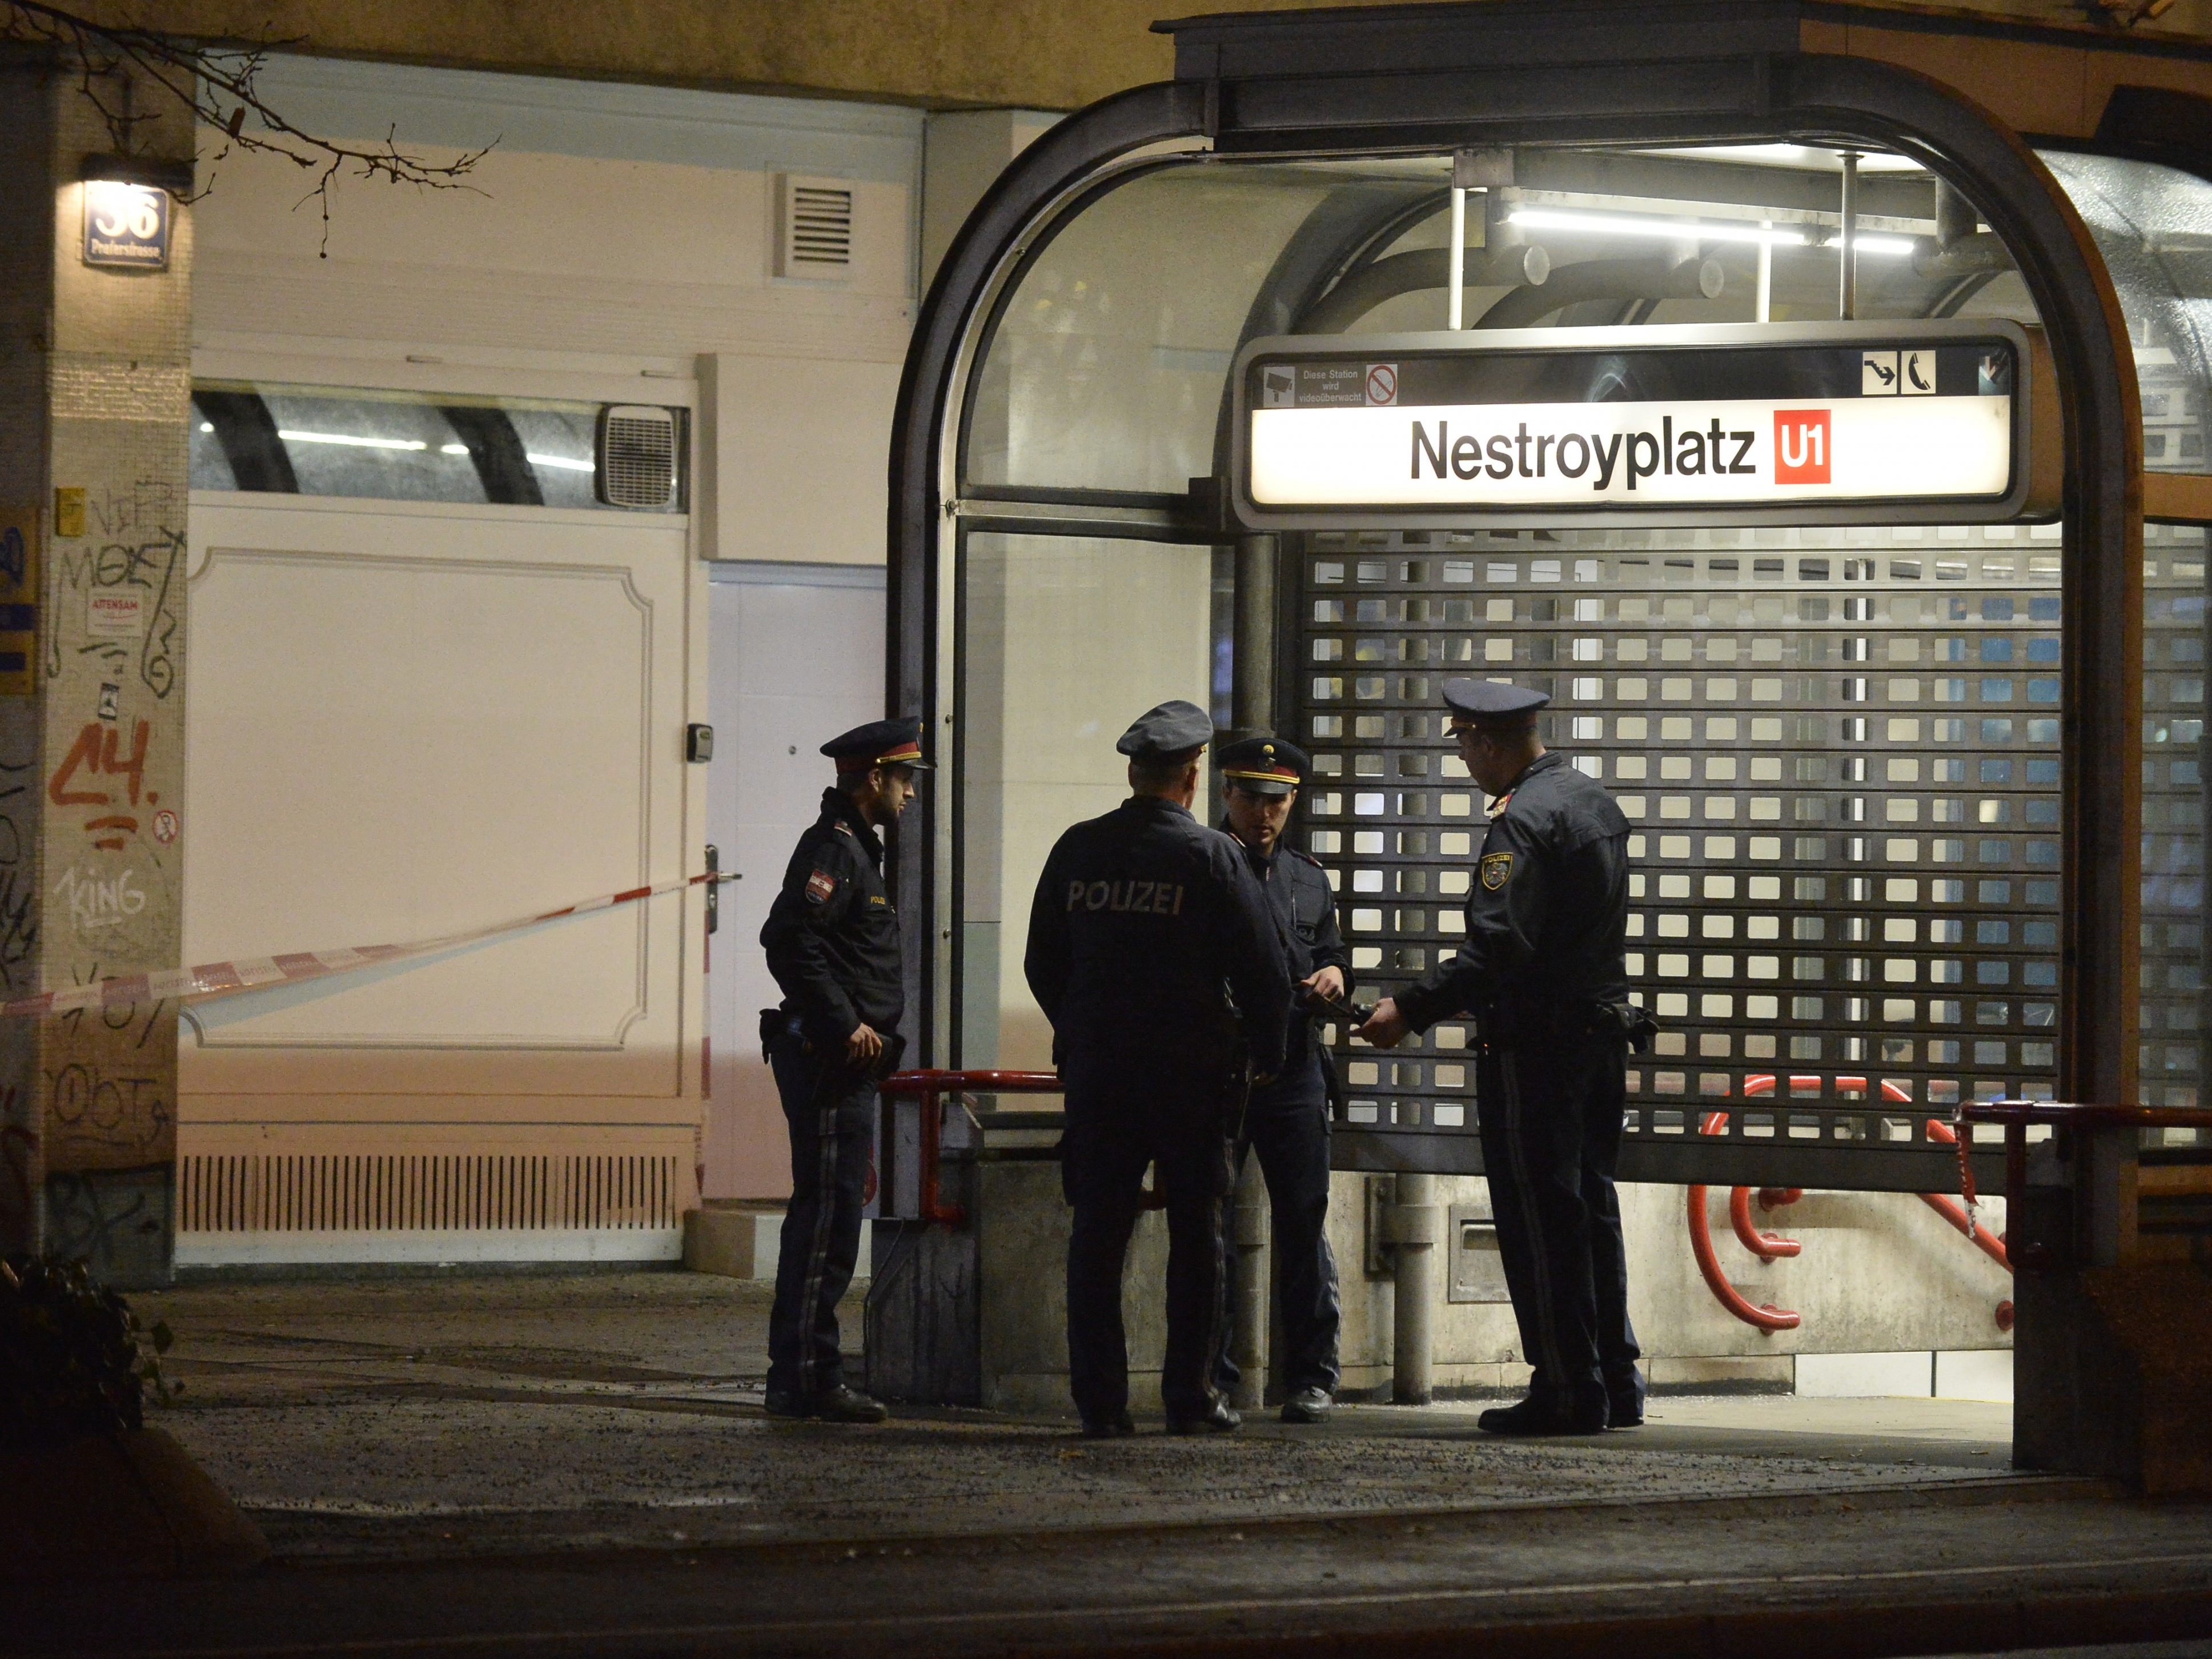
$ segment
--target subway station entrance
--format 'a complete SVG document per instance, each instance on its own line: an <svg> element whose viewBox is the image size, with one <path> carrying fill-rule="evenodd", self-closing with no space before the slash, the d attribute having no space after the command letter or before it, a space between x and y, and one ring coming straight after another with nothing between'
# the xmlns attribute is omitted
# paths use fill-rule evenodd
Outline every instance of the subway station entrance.
<svg viewBox="0 0 2212 1659"><path fill-rule="evenodd" d="M2212 153L2186 148L2212 63L2097 47L2104 116L2094 136L2024 134L1922 70L1938 46L1845 4L1431 6L1173 22L1177 77L1085 110L1034 144L983 200L939 270L909 355L892 465L892 702L931 723L945 766L898 845L921 1065L961 1071L1046 1072L1051 1035L1020 974L1030 892L1059 831L1121 798L1112 739L1139 709L1186 696L1229 730L1289 735L1316 759L1288 836L1328 868L1364 1000L1397 988L1451 950L1486 804L1448 746L1437 684L1448 674L1504 678L1551 694L1547 741L1612 792L1633 824L1630 981L1665 1030L1632 1066L1622 1178L1656 1186L1958 1196L1968 1172L1993 1226L2055 1267L2200 1255L2211 1137L2193 1121L2203 1066L2206 429ZM994 1385L995 1275L1042 1246L1056 1192L1005 1182L1051 1156L1053 1113L982 1084L891 1115L871 1317L872 1379L912 1397L1018 1401ZM1367 1218L1370 1253L1449 1247L1449 1295L1487 1208L1421 1183L1480 1176L1468 1027L1453 1021L1387 1054L1328 1030L1346 1085L1332 1142L1345 1204L1422 1213ZM2072 1123L2071 1104L2150 1115Z"/></svg>

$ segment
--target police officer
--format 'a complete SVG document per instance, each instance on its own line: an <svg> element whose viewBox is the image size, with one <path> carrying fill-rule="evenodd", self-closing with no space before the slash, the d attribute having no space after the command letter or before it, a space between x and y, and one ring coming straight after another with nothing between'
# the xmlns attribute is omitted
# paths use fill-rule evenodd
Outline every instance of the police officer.
<svg viewBox="0 0 2212 1659"><path fill-rule="evenodd" d="M870 1424L888 1415L880 1403L843 1382L836 1307L854 1275L875 1127L877 1084L895 1067L904 1041L896 1031L904 1012L898 921L884 886L880 828L895 823L910 799L916 771L926 769L916 719L871 721L821 745L836 766L836 784L824 792L819 819L799 839L760 937L770 970L785 995L780 1008L763 1011L762 1034L787 1119L792 1151L793 1195L784 1218L769 1335L766 1408L775 1415Z"/></svg>
<svg viewBox="0 0 2212 1659"><path fill-rule="evenodd" d="M1237 844L1192 817L1200 760L1213 728L1203 709L1177 700L1147 711L1120 738L1133 796L1111 812L1068 829L1049 854L1034 899L1024 965L1029 986L1054 1028L1054 1057L1065 1085L1062 1191L1074 1211L1066 1269L1071 1389L1088 1437L1128 1435L1127 1353L1121 1316L1123 1266L1149 1164L1165 1205L1169 1234L1166 1352L1160 1383L1170 1433L1234 1431L1242 1420L1210 1384L1222 1301L1223 1200L1229 1189L1229 1146L1248 1072L1270 1076L1279 1065L1291 986L1267 902Z"/></svg>
<svg viewBox="0 0 2212 1659"><path fill-rule="evenodd" d="M1216 769L1223 780L1225 832L1236 838L1269 901L1294 988L1283 1067L1271 1084L1252 1090L1232 1164L1240 1170L1249 1153L1257 1153L1268 1192L1286 1348L1285 1423L1316 1423L1328 1417L1337 1382L1340 1307L1336 1265L1325 1232L1330 1190L1328 1116L1334 1079L1332 1058L1314 1031L1316 1012L1345 1005L1351 987L1351 960L1339 928L1334 890L1321 864L1283 842L1284 831L1310 763L1304 750L1279 737L1255 737L1224 746L1216 752ZM1215 1376L1224 1391L1232 1390L1241 1374L1224 1347ZM1234 1284L1234 1239L1227 1245L1227 1283Z"/></svg>
<svg viewBox="0 0 2212 1659"><path fill-rule="evenodd" d="M1451 731L1473 779L1496 801L1466 908L1466 943L1414 986L1379 1003L1358 1035L1383 1048L1448 1017L1473 1012L1479 1020L1478 1097L1480 1129L1501 1257L1531 1377L1528 1396L1513 1407L1483 1412L1478 1425L1497 1434L1582 1433L1642 1422L1644 1387L1626 1307L1626 1267L1613 1175L1622 1127L1626 1048L1646 1018L1628 1000L1624 971L1628 823L1608 793L1540 741L1535 718L1548 696L1509 684L1457 678L1443 683Z"/></svg>

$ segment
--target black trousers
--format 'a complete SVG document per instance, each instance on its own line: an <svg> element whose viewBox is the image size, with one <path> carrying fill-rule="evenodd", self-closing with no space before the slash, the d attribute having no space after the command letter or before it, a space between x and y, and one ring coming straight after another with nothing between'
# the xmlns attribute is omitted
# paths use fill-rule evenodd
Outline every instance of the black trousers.
<svg viewBox="0 0 2212 1659"><path fill-rule="evenodd" d="M773 1307L769 1322L768 1389L807 1397L823 1392L842 1382L837 1304L850 1284L856 1264L866 1187L876 1134L877 1087L872 1076L792 1048L779 1048L770 1058L787 1124L792 1152L793 1194L783 1221Z"/></svg>
<svg viewBox="0 0 2212 1659"><path fill-rule="evenodd" d="M1223 1228L1227 1149L1220 1136L1198 1133L1197 1111L1178 1115L1156 1101L1124 1113L1109 1102L1085 1102L1072 1093L1063 1143L1063 1191L1073 1211L1066 1265L1066 1305L1071 1394L1085 1419L1109 1418L1127 1407L1127 1341L1122 1311L1122 1285L1127 1245L1140 1211L1144 1173L1151 1164L1164 1200L1170 1243L1165 1288L1167 1333L1161 1388L1167 1411L1174 1416L1197 1416L1212 1404L1207 1375L1217 1353L1223 1294Z"/></svg>
<svg viewBox="0 0 2212 1659"><path fill-rule="evenodd" d="M1267 1183L1275 1281L1280 1298L1285 1347L1281 1370L1289 1393L1317 1386L1333 1394L1340 1379L1340 1296L1336 1265L1326 1233L1330 1184L1328 1107L1324 1101L1304 1106L1254 1106L1249 1109L1231 1167L1241 1172L1247 1155L1256 1155ZM1214 1372L1217 1386L1227 1393L1242 1376L1228 1349L1225 1302L1223 1347ZM1224 1246L1224 1291L1235 1283L1237 1250L1231 1229Z"/></svg>
<svg viewBox="0 0 2212 1659"><path fill-rule="evenodd" d="M1479 1124L1501 1258L1526 1359L1534 1368L1531 1395L1569 1406L1584 1405L1607 1389L1630 1387L1639 1351L1627 1313L1626 1256L1614 1181L1625 1103L1625 1045L1594 1038L1485 1049L1478 1060Z"/></svg>

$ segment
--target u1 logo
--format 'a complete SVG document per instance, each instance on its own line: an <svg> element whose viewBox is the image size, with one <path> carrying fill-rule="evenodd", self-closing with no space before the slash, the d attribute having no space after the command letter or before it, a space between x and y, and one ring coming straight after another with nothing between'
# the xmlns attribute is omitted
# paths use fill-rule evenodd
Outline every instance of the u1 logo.
<svg viewBox="0 0 2212 1659"><path fill-rule="evenodd" d="M1774 416L1774 477L1777 483L1826 484L1832 482L1831 410L1778 410Z"/></svg>

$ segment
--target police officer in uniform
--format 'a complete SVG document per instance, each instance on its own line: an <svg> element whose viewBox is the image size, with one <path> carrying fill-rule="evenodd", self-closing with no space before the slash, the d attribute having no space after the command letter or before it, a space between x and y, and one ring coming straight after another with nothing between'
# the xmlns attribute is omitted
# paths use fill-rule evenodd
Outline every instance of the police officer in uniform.
<svg viewBox="0 0 2212 1659"><path fill-rule="evenodd" d="M878 1082L895 1068L904 1042L896 1030L904 1013L899 926L884 882L881 828L894 823L911 798L916 771L926 769L916 719L871 721L821 745L836 766L836 784L824 792L819 819L799 839L760 937L769 969L785 995L780 1008L763 1011L761 1032L787 1118L792 1151L793 1193L784 1218L769 1336L766 1409L776 1415L869 1424L884 1419L884 1407L843 1382L836 1309L855 1268L865 1191L875 1137Z"/></svg>
<svg viewBox="0 0 2212 1659"><path fill-rule="evenodd" d="M1325 1231L1330 1188L1328 1127L1334 1060L1315 1032L1316 1014L1333 1006L1343 1010L1351 986L1351 959L1339 929L1334 892L1321 864L1283 842L1283 833L1310 763L1304 750L1279 737L1255 737L1224 746L1216 752L1216 769L1224 781L1224 831L1237 839L1269 901L1294 986L1285 1060L1274 1081L1251 1092L1232 1167L1240 1170L1248 1154L1256 1153L1267 1180L1287 1355L1284 1369L1287 1395L1280 1415L1285 1423L1316 1423L1327 1418L1339 1378L1340 1297L1336 1266ZM1224 1392L1233 1389L1240 1374L1224 1344L1215 1376ZM1234 1284L1234 1238L1228 1244L1228 1283Z"/></svg>
<svg viewBox="0 0 2212 1659"><path fill-rule="evenodd" d="M1473 778L1496 802L1466 908L1466 943L1417 984L1378 1004L1358 1035L1384 1048L1449 1017L1474 1012L1479 1026L1477 1104L1501 1258L1532 1378L1527 1399L1481 1413L1480 1427L1498 1434L1584 1433L1642 1422L1644 1387L1626 1307L1626 1267L1613 1175L1622 1128L1626 1048L1648 1028L1647 1018L1628 1000L1624 967L1629 824L1608 793L1540 741L1535 718L1548 696L1509 684L1455 678L1443 685L1453 734Z"/></svg>
<svg viewBox="0 0 2212 1659"><path fill-rule="evenodd" d="M1024 965L1028 984L1054 1028L1054 1058L1064 1082L1063 1192L1073 1212L1066 1273L1071 1389L1088 1437L1128 1435L1127 1354L1121 1314L1123 1264L1150 1164L1168 1221L1167 1341L1161 1386L1170 1433L1234 1431L1242 1419L1211 1385L1222 1299L1224 1198L1229 1190L1229 1151L1248 1076L1272 1076L1280 1063L1291 985L1266 896L1235 841L1197 823L1190 811L1212 724L1203 709L1177 700L1149 710L1120 738L1133 795L1113 811L1067 830L1048 856L1033 902Z"/></svg>

